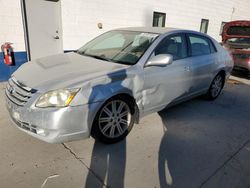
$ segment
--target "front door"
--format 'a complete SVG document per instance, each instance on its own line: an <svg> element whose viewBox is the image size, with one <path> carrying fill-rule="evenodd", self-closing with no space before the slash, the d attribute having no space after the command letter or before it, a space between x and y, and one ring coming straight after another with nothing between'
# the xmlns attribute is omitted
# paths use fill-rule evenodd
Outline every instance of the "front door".
<svg viewBox="0 0 250 188"><path fill-rule="evenodd" d="M192 83L189 66L191 62L187 58L187 49L186 40L184 35L180 34L181 35L176 35L167 37L157 46L154 52L154 55L163 54L171 54L174 60L172 64L168 65L165 67L144 67L144 91L142 92L144 101L143 100L144 112L146 114L161 110L168 104L172 102L176 99L188 95L191 89Z"/></svg>
<svg viewBox="0 0 250 188"><path fill-rule="evenodd" d="M22 0L22 7L24 27L26 39L26 46L29 58L29 60L38 58L63 52L62 37L62 32L61 9L61 4L60 0Z"/></svg>

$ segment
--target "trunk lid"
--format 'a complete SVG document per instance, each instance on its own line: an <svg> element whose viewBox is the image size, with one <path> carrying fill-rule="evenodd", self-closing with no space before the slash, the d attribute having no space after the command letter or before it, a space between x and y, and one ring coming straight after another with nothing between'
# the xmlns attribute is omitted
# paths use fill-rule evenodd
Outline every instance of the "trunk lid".
<svg viewBox="0 0 250 188"><path fill-rule="evenodd" d="M250 50L250 21L234 21L226 24L225 25L223 28L222 39L223 44L232 49L245 49Z"/></svg>

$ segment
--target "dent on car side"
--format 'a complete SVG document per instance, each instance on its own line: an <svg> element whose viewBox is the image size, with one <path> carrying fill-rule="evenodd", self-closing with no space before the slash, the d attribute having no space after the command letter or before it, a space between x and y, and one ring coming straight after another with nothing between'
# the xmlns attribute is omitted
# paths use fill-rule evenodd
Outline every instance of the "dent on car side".
<svg viewBox="0 0 250 188"><path fill-rule="evenodd" d="M131 66L104 61L87 57L74 53L61 54L38 59L25 64L13 74L13 78L18 82L13 84L22 84L37 90L30 98L24 106L20 107L12 102L6 93L7 107L11 117L15 124L22 130L33 136L50 143L56 143L75 140L89 137L93 122L101 106L109 99L116 95L123 94L130 96L135 100L137 112L137 122L142 117L150 113L158 111L164 108L169 104L173 104L188 98L205 93L213 79L220 71L225 71L227 79L232 68L232 61L229 55L217 42L212 39L218 51L212 58L215 63L210 67L208 83L204 83L204 88L200 91L189 93L192 86L193 79L191 75L188 79L184 73L181 78L175 77L176 73L171 71L170 67L147 67L146 64L150 58L154 49L166 36L177 33L199 33L185 30L170 30L159 34L159 38L156 38L136 64ZM37 108L35 104L41 94L51 90L61 89L59 88L80 88L80 89L68 107L61 108ZM158 78L165 73L160 71L169 69L168 75L164 78ZM40 129L47 131L44 136L37 133ZM157 82L157 79L172 83L164 86L164 82ZM192 62L192 58L190 57L180 61L188 61ZM177 84L183 83L182 86ZM137 28L133 30L141 30ZM173 87L177 88L174 91ZM144 28L145 32L148 30ZM12 82L11 78L9 82Z"/></svg>

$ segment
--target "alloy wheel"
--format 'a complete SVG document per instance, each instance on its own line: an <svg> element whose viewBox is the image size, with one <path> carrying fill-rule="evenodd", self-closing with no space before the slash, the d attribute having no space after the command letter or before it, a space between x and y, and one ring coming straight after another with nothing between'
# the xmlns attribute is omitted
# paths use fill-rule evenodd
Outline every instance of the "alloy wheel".
<svg viewBox="0 0 250 188"><path fill-rule="evenodd" d="M212 84L211 89L211 94L213 98L214 96L214 98L218 96L220 93L223 86L223 79L221 75L217 75Z"/></svg>
<svg viewBox="0 0 250 188"><path fill-rule="evenodd" d="M125 131L128 130L131 120L131 112L129 106L124 101L120 100L113 100L108 103L101 109L98 121L99 127L100 130L103 135L108 138L116 138L124 134Z"/></svg>

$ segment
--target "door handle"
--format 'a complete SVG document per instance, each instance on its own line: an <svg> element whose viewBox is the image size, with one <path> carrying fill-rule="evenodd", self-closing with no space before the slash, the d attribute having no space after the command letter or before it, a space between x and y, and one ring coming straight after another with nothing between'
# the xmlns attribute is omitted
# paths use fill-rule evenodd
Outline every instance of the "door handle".
<svg viewBox="0 0 250 188"><path fill-rule="evenodd" d="M56 39L60 39L60 37L59 36L55 36L52 38Z"/></svg>
<svg viewBox="0 0 250 188"><path fill-rule="evenodd" d="M190 66L185 66L184 69L186 71L190 71Z"/></svg>

